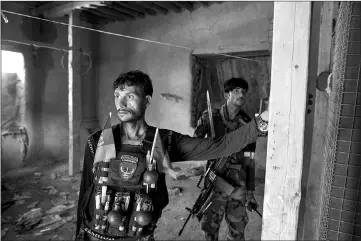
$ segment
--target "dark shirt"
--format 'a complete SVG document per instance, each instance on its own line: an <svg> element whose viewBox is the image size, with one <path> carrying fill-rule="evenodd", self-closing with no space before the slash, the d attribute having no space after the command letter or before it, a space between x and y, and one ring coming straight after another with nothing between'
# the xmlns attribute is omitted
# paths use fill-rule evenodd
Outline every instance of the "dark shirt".
<svg viewBox="0 0 361 241"><path fill-rule="evenodd" d="M223 136L215 139L209 138L195 138L188 135L184 135L176 132L160 128L159 133L163 143L168 151L169 157L172 162L186 161L191 160L204 160L218 158L231 155L233 153L241 151L248 144L256 141L257 137L261 134L257 129L254 118L251 122L238 129ZM84 195L86 191L91 185L93 183L94 177L92 170L93 166L95 151L101 131L99 131L89 136L87 144L85 148L83 169L79 194L77 217L77 221L76 236L79 233L81 224L80 214L84 205ZM112 126L113 129L114 140L116 143L121 140L119 134L120 132L115 129L119 129L119 125Z"/></svg>
<svg viewBox="0 0 361 241"><path fill-rule="evenodd" d="M224 104L220 110L216 109L212 110L212 114L215 136L215 138L218 138L233 130L243 126L247 123L251 121L250 117L243 111L239 111L235 118L230 119L227 109ZM246 146L241 152L233 153L230 159L231 164L242 164L246 175L245 174L244 180L246 184L247 190L251 191L255 191L255 162L254 158L245 157L244 152L252 153L254 157L256 146L255 142ZM202 115L199 119L194 134L195 137L200 137L211 136L210 124L209 119L208 111L204 111ZM238 176L242 179L242 174Z"/></svg>

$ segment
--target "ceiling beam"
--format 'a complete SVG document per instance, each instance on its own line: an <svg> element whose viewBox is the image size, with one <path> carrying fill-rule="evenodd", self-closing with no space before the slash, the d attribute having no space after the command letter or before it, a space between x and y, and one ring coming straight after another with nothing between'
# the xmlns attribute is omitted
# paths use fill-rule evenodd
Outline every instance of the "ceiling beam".
<svg viewBox="0 0 361 241"><path fill-rule="evenodd" d="M43 15L43 17L52 19L62 17L68 14L73 10L75 9L79 9L83 7L87 7L91 5L102 6L106 6L102 2L98 2L94 1L95 2L89 1L86 1L82 2L68 2L68 3L56 6L56 2L52 2L48 4L42 6L38 8L33 9L32 12L33 15Z"/></svg>
<svg viewBox="0 0 361 241"><path fill-rule="evenodd" d="M96 15L87 11L82 9L82 11L80 13L81 18L84 18L85 20L89 20L90 23L100 24L109 23L107 22L112 22L115 20L109 19L105 19L105 18L98 15Z"/></svg>
<svg viewBox="0 0 361 241"><path fill-rule="evenodd" d="M130 16L143 18L146 16L144 15L146 14L142 13L128 9L124 7L122 7L116 4L116 2L114 2L111 4L107 6L109 7L119 12L120 12L130 15Z"/></svg>
<svg viewBox="0 0 361 241"><path fill-rule="evenodd" d="M170 2L164 2L156 1L158 2L154 2L158 5L168 9L171 9L178 13L181 12L181 8L179 8L179 7L175 5Z"/></svg>
<svg viewBox="0 0 361 241"><path fill-rule="evenodd" d="M145 6L150 9L154 9L153 10L163 14L167 14L168 12L168 10L167 9L156 4L154 3L156 2L142 2L142 5Z"/></svg>
<svg viewBox="0 0 361 241"><path fill-rule="evenodd" d="M131 19L134 20L135 18L136 17L127 14L121 13L112 9L104 7L101 7L97 8L97 11L103 12L104 14L108 14L112 16L121 18L125 20L127 19Z"/></svg>
<svg viewBox="0 0 361 241"><path fill-rule="evenodd" d="M209 5L209 2L203 1L201 1L197 2L206 7L210 6Z"/></svg>
<svg viewBox="0 0 361 241"><path fill-rule="evenodd" d="M157 13L157 12L151 9L148 9L141 6L138 6L140 5L133 2L117 2L117 4L121 5L128 8L139 12L145 14L147 14L155 16Z"/></svg>
<svg viewBox="0 0 361 241"><path fill-rule="evenodd" d="M90 9L86 9L85 12L92 13L90 14L96 15L105 19L109 19L115 21L113 20L120 21L126 21L123 19L116 18L112 16L110 16L108 15L96 10Z"/></svg>
<svg viewBox="0 0 361 241"><path fill-rule="evenodd" d="M193 11L194 9L193 4L189 2L181 1L179 2L173 2L173 4L174 4L181 8L185 8L189 11Z"/></svg>

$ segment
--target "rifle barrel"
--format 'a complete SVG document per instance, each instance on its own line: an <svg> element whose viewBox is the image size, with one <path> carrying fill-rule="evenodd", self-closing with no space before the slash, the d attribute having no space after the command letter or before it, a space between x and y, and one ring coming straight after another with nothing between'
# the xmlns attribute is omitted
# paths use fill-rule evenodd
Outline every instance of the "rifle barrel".
<svg viewBox="0 0 361 241"><path fill-rule="evenodd" d="M178 233L178 235L179 237L182 233L185 227L189 220L192 215L192 212L190 212L190 214L188 216L181 229Z"/></svg>

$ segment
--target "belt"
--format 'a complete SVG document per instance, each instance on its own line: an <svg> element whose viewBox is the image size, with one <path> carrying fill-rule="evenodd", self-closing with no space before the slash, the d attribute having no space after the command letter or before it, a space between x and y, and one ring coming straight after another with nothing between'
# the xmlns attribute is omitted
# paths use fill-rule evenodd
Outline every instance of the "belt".
<svg viewBox="0 0 361 241"><path fill-rule="evenodd" d="M83 218L83 230L88 234L91 241L105 240L114 241L121 241L119 240L126 241L144 241L151 240L150 237L154 234L152 233L148 234L139 236L137 237L128 237L112 236L108 236L100 234L96 232L89 228L89 227Z"/></svg>
<svg viewBox="0 0 361 241"><path fill-rule="evenodd" d="M104 240L115 241L121 241L119 240L126 241L146 241L150 239L150 237L152 234L145 235L137 237L116 237L106 236L98 233L86 227L85 226L84 230L88 235L89 233L89 239L92 241L100 241Z"/></svg>

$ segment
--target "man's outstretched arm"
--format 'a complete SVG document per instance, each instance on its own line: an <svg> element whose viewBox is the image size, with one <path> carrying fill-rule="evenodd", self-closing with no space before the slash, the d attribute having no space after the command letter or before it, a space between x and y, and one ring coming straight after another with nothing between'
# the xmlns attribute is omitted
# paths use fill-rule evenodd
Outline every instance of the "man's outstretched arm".
<svg viewBox="0 0 361 241"><path fill-rule="evenodd" d="M258 136L263 136L265 132L262 131L260 127L261 121L258 117L242 127L219 138L214 139L208 138L196 138L174 132L171 138L172 145L170 149L170 159L174 162L180 161L213 159L231 155L232 154L240 151L249 144L255 142Z"/></svg>

